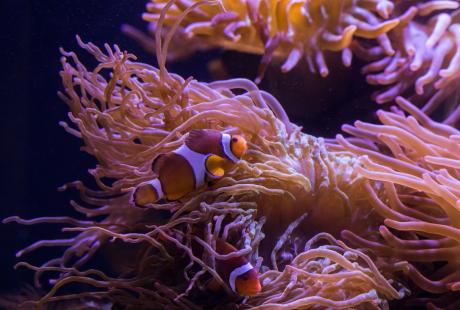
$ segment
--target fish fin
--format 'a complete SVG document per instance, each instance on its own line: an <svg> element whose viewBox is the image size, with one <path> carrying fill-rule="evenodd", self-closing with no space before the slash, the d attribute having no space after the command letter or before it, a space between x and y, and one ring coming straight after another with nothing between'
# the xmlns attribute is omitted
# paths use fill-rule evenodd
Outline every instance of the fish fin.
<svg viewBox="0 0 460 310"><path fill-rule="evenodd" d="M215 292L219 291L222 287L221 286L215 278L212 278L207 284L207 286L206 286L208 290Z"/></svg>
<svg viewBox="0 0 460 310"><path fill-rule="evenodd" d="M156 156L152 162L152 171L156 174L157 178L159 175L159 171L163 162L165 158L164 154L159 154L157 157Z"/></svg>
<svg viewBox="0 0 460 310"><path fill-rule="evenodd" d="M222 132L212 129L195 129L190 131L185 140L185 144L192 150L198 153L203 154L215 154L219 156L225 156L222 150L221 139L222 141Z"/></svg>
<svg viewBox="0 0 460 310"><path fill-rule="evenodd" d="M225 170L224 168L226 161L225 159L219 156L215 155L210 155L206 158L206 162L205 162L207 174L212 178L221 178L225 174Z"/></svg>
<svg viewBox="0 0 460 310"><path fill-rule="evenodd" d="M189 133L185 140L185 143L188 145L193 145L197 143L201 140L206 138L208 134L206 130L202 129L192 129Z"/></svg>

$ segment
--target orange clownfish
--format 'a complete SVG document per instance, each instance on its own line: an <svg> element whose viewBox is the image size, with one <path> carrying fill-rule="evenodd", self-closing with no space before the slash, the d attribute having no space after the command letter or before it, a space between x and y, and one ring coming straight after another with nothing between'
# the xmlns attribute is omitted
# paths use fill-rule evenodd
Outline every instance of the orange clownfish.
<svg viewBox="0 0 460 310"><path fill-rule="evenodd" d="M233 292L242 296L251 296L255 295L261 291L261 286L258 271L245 257L239 256L224 260L216 259L215 264L216 271L222 279L230 287ZM217 237L215 251L221 255L229 254L237 251L237 249L231 244ZM213 277L206 286L210 290L216 292L222 288L220 284ZM198 256L202 255L203 247L196 243L192 243L192 252ZM174 244L161 234L158 238L166 245L174 246ZM200 229L195 230L195 234L200 235L202 230ZM182 243L182 239L177 239Z"/></svg>
<svg viewBox="0 0 460 310"><path fill-rule="evenodd" d="M216 270L223 280L227 282L233 292L243 296L253 296L261 291L261 286L258 272L245 257L235 257L227 260L216 260ZM236 248L227 242L217 239L216 244L216 252L223 255L237 251ZM209 286L210 289L217 290L217 283L214 279Z"/></svg>
<svg viewBox="0 0 460 310"><path fill-rule="evenodd" d="M205 185L207 179L216 179L222 177L229 162L235 163L238 162L247 150L247 142L242 136L225 134L216 130L204 129L198 130L194 129L188 134L183 145L177 149L169 153L159 155L154 160L152 164L152 168L157 177L150 181L143 183L135 188L133 196L134 200L137 205L144 206L150 203L154 203L163 198L172 201L177 200L189 193Z"/></svg>

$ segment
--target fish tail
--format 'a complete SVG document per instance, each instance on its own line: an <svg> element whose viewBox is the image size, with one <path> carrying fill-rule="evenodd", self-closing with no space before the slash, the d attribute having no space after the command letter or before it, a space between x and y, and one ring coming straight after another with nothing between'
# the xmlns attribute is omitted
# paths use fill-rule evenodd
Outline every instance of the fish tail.
<svg viewBox="0 0 460 310"><path fill-rule="evenodd" d="M160 179L156 178L148 182L143 183L139 185L134 189L133 198L135 204L143 207L149 204L152 204L163 198L164 195L162 189Z"/></svg>

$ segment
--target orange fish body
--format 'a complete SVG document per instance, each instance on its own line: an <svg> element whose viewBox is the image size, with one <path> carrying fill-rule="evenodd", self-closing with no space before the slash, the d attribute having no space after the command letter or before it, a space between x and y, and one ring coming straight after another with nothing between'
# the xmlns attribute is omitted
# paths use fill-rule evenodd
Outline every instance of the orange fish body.
<svg viewBox="0 0 460 310"><path fill-rule="evenodd" d="M165 198L172 201L179 199L196 188L194 173L192 168L184 157L178 154L172 152L167 154L163 154L156 158L152 166L155 174L158 175L158 179L161 185Z"/></svg>
<svg viewBox="0 0 460 310"><path fill-rule="evenodd" d="M216 270L219 275L229 286L233 292L242 296L251 296L255 295L261 291L261 286L257 269L253 267L251 263L244 257L239 256L224 260L220 260L216 259ZM235 247L229 243L218 238L216 241L216 252L222 255L229 254L238 251ZM213 278L207 285L207 288L212 291L216 292L222 289L221 285ZM196 243L192 243L193 254L200 256L202 253L203 247ZM174 245L166 239L160 236L160 239L167 244ZM194 233L200 235L199 231ZM196 245L199 248L195 248Z"/></svg>
<svg viewBox="0 0 460 310"><path fill-rule="evenodd" d="M150 203L154 203L162 198L165 198L171 201L177 200L206 184L207 179L214 179L222 177L230 162L235 163L240 159L247 149L246 140L241 136L225 134L215 130L204 129L202 130L192 130L188 135L183 145L170 153L162 154L155 158L152 164L152 169L157 176L157 178L139 185L134 192L134 200L137 205L144 206Z"/></svg>
<svg viewBox="0 0 460 310"><path fill-rule="evenodd" d="M232 290L234 292L240 295L247 296L255 295L261 291L261 287L258 272L249 262L246 258L241 256L228 259L229 260L216 260L216 269L218 273L228 284ZM216 252L223 255L238 251L235 247L223 240L217 239L216 244Z"/></svg>

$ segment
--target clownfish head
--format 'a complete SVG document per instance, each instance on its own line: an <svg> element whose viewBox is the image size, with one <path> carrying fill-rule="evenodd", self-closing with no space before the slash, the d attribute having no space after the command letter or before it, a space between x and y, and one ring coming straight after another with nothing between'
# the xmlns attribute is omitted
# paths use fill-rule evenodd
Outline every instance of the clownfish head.
<svg viewBox="0 0 460 310"><path fill-rule="evenodd" d="M247 142L245 138L239 135L233 135L231 136L230 145L231 151L236 158L241 159L244 154L246 153L247 149Z"/></svg>
<svg viewBox="0 0 460 310"><path fill-rule="evenodd" d="M258 273L256 269L254 268L253 268L243 274L239 275L235 280L235 284L236 292L241 295L244 296L252 296L258 294L261 290L261 286Z"/></svg>
<svg viewBox="0 0 460 310"><path fill-rule="evenodd" d="M226 157L234 163L238 162L240 160L247 150L247 142L245 138L239 135L232 135L224 133L222 134L222 138L221 142L222 150Z"/></svg>

